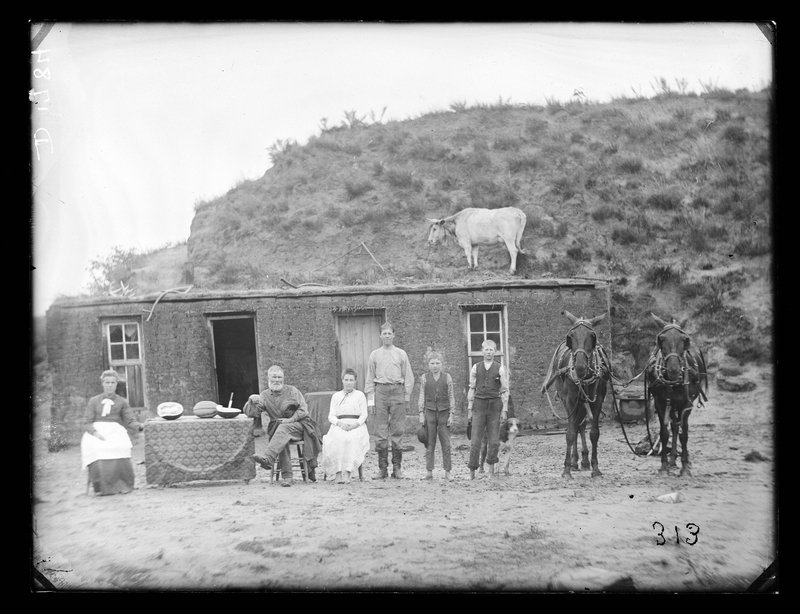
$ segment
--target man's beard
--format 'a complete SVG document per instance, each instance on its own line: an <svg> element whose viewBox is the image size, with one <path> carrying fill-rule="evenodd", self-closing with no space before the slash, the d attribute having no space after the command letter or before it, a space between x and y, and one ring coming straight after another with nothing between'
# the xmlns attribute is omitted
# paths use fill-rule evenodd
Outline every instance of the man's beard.
<svg viewBox="0 0 800 614"><path fill-rule="evenodd" d="M268 386L271 391L278 392L282 390L285 384L281 383L273 383L269 382Z"/></svg>

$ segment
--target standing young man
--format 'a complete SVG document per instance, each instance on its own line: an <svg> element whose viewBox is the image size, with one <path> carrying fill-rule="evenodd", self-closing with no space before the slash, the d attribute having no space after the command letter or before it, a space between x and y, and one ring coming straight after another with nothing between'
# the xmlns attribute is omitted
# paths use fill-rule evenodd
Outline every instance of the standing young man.
<svg viewBox="0 0 800 614"><path fill-rule="evenodd" d="M394 345L394 332L391 324L387 322L381 326L380 337L383 345L370 354L364 391L367 396L369 412L376 418L376 450L378 454L379 472L373 479L385 479L388 475L388 457L390 440L391 446L393 471L392 478L402 478L402 438L405 428L406 411L414 385L414 377L407 354L404 350Z"/></svg>
<svg viewBox="0 0 800 614"><path fill-rule="evenodd" d="M487 339L482 343L483 362L474 364L470 372L469 390L467 395L468 409L468 421L472 422L471 444L468 465L471 480L475 478L475 470L480 466L480 452L485 430L488 435L488 442L486 462L489 466L490 476L495 477L495 466L498 461L500 423L507 418L509 389L507 370L502 365L494 360L496 345L493 340Z"/></svg>

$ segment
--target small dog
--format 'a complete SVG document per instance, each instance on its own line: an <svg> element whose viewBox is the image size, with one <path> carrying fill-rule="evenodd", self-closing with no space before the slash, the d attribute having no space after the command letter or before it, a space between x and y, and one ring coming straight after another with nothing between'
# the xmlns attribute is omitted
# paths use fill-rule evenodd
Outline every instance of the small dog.
<svg viewBox="0 0 800 614"><path fill-rule="evenodd" d="M511 417L501 424L499 437L500 445L498 456L505 455L502 461L502 471L504 475L511 475L509 468L514 442L519 432L519 419ZM484 472L484 466L488 451L488 439L485 432L481 445L480 464L479 472Z"/></svg>

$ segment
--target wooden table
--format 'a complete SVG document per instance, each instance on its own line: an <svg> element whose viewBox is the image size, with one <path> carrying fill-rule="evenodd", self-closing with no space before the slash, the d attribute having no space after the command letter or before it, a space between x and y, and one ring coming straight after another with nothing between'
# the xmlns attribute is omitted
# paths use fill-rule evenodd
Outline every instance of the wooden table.
<svg viewBox="0 0 800 614"><path fill-rule="evenodd" d="M150 418L144 424L144 439L147 484L165 485L198 480L243 480L247 482L256 476L255 464L252 457L255 452L252 419L242 415L235 418L199 418L195 416L183 416L175 420L165 420L161 418Z"/></svg>

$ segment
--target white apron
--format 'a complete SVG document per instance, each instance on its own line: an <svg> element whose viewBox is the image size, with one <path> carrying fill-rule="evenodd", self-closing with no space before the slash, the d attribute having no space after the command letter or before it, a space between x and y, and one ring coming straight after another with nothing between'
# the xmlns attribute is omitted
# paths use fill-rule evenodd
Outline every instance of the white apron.
<svg viewBox="0 0 800 614"><path fill-rule="evenodd" d="M103 460L125 458L132 458L132 443L125 427L116 422L94 422L92 427L106 439L104 441L86 432L82 435L81 444L81 455L82 467L86 467L97 460Z"/></svg>

